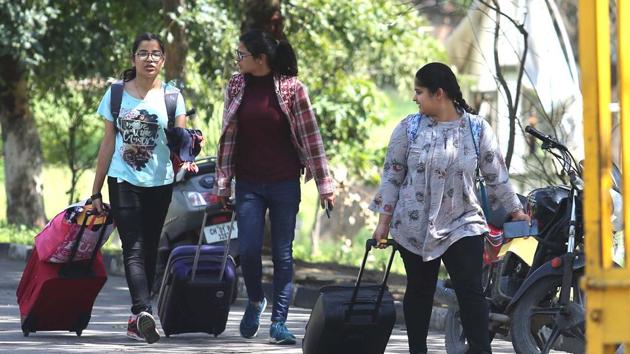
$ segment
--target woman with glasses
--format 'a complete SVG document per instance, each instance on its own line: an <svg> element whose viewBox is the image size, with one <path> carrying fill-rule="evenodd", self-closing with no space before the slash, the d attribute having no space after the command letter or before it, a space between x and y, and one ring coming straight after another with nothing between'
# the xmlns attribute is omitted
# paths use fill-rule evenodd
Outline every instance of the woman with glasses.
<svg viewBox="0 0 630 354"><path fill-rule="evenodd" d="M128 323L127 335L131 338L152 343L160 339L152 313L150 294L155 272L158 243L166 214L171 200L173 173L165 132L168 122L165 101L165 92L177 93L177 104L175 112L175 126L186 127L184 99L177 89L161 81L160 75L165 59L164 44L155 34L143 33L135 39L131 54L132 67L124 72L121 81L115 83L107 90L100 103L97 113L104 118L105 133L100 147L91 197L93 205L99 212L103 211L101 191L106 175L112 212L122 244L125 273L132 301L131 314ZM116 85L122 90L121 97L113 92Z"/></svg>
<svg viewBox="0 0 630 354"><path fill-rule="evenodd" d="M223 118L223 125L217 160L217 192L224 204L231 193L231 178L236 177L235 191L240 260L249 301L240 324L240 334L246 338L255 337L259 328L261 315L267 304L261 284L262 271L261 254L266 210L269 210L272 243L273 275L273 305L271 317L270 342L277 344L295 344L295 336L285 327L292 294L293 261L292 250L297 214L301 197L300 184L301 170L306 169L305 181L315 178L322 204L334 205L334 183L329 174L325 152L317 122L304 86L297 78L298 69L295 53L287 41L277 41L268 33L253 29L241 36L236 56L239 72L232 77L226 89Z"/></svg>

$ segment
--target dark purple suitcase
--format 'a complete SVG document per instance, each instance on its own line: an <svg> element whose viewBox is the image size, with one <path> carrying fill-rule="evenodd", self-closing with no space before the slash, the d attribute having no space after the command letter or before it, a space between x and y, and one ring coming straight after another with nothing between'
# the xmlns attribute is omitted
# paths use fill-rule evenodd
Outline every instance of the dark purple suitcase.
<svg viewBox="0 0 630 354"><path fill-rule="evenodd" d="M168 337L172 334L203 332L217 336L225 330L230 308L236 277L235 265L233 259L228 255L229 241L225 246L209 245L201 245L202 234L198 245L188 245L176 247L171 253L165 271L162 285L158 299L158 313L164 334ZM202 225L205 225L205 217Z"/></svg>
<svg viewBox="0 0 630 354"><path fill-rule="evenodd" d="M312 311L306 328L302 346L303 354L380 354L384 353L396 319L396 313L392 296L387 289L386 284L396 250L396 246L393 240L389 240L388 245L392 245L393 249L382 283L377 285L361 285L361 280L369 251L376 243L371 238L366 245L365 255L355 284L344 286L326 286L321 289L321 293Z"/></svg>

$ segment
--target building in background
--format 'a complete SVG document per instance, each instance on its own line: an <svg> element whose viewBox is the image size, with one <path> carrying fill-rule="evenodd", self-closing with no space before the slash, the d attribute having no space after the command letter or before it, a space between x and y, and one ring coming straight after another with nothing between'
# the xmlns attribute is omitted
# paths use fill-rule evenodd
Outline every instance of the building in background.
<svg viewBox="0 0 630 354"><path fill-rule="evenodd" d="M528 51L525 64L520 103L517 114L519 123L516 130L514 153L510 170L514 175L525 174L529 171L525 161L530 154L535 152L533 141L523 133L522 129L527 125L534 125L539 129L555 135L573 151L577 158L583 158L582 105L577 66L569 35L566 31L562 17L553 0L521 0L501 2L501 11L518 23L522 23L528 34ZM465 81L464 86L466 99L486 117L494 128L500 144L507 147L509 136L509 115L505 95L497 80L494 58L494 37L496 22L495 11L475 2L445 41L445 45L451 62ZM516 27L505 17L501 17L497 50L501 69L513 96L516 91L516 84L524 43L523 37Z"/></svg>

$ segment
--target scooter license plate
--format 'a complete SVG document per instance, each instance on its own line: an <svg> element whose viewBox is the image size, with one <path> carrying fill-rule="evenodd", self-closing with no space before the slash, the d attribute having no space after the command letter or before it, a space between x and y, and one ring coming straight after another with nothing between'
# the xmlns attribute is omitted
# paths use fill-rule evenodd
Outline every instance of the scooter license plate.
<svg viewBox="0 0 630 354"><path fill-rule="evenodd" d="M204 229L204 235L205 239L208 244L224 241L228 240L227 239L230 227L230 222L225 223L207 226ZM234 222L232 231L230 239L234 239L237 238L238 232L237 228L237 224L238 223Z"/></svg>

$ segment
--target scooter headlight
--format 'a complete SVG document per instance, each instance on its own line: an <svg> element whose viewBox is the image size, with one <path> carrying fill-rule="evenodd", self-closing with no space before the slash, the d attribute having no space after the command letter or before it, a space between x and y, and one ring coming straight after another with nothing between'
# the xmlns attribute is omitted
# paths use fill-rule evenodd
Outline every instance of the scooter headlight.
<svg viewBox="0 0 630 354"><path fill-rule="evenodd" d="M190 192L184 192L184 194L188 203L190 207L200 207L217 203L216 196L209 192L197 192L194 191Z"/></svg>

